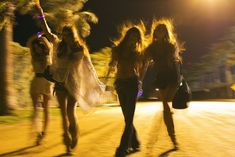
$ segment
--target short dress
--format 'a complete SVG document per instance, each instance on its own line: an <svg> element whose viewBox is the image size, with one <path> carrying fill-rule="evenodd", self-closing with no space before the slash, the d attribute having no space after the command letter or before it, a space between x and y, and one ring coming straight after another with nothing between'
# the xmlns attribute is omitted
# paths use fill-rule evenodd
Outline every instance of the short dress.
<svg viewBox="0 0 235 157"><path fill-rule="evenodd" d="M164 89L168 87L169 86L176 85L176 86L180 84L180 61L176 60L175 53L175 48L173 44L167 42L163 43L159 43L157 42L149 47L149 50L150 56L153 61L153 66L155 78L154 83L155 88L162 89Z"/></svg>
<svg viewBox="0 0 235 157"><path fill-rule="evenodd" d="M32 58L32 62L33 70L35 73L35 74L31 82L30 90L30 94L33 95L44 95L51 96L53 91L53 83L52 83L44 78L43 75L43 73L47 66L51 64L51 59L49 55L43 55L38 58Z"/></svg>
<svg viewBox="0 0 235 157"><path fill-rule="evenodd" d="M53 60L53 63L50 68L50 73L52 76L53 80L54 80L61 85L60 89L56 87L56 92L59 90L64 90L74 98L83 111L89 111L91 108L101 104L107 99L103 97L104 91L104 86L99 80L90 58L88 55L85 55L86 49L81 49L78 47L77 49L73 50L75 52L72 52L72 50L68 48L68 49L64 55L60 56L57 54Z"/></svg>

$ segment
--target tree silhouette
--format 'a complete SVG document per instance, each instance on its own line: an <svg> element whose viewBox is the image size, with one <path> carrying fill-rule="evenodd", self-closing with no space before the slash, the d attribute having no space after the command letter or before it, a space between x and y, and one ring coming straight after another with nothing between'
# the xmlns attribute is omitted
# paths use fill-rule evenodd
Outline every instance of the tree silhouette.
<svg viewBox="0 0 235 157"><path fill-rule="evenodd" d="M1 85L0 92L0 115L8 114L17 106L14 97L13 85L13 81L12 50L10 44L13 41L12 36L15 12L16 10L23 14L30 14L34 15L35 13L34 5L37 0L18 0L20 1L12 0L1 0L0 5L0 66L0 87ZM45 14L48 19L49 23L52 27L54 32L60 32L61 28L66 24L75 24L79 32L82 37L87 37L90 33L91 28L90 27L89 22L98 23L98 18L92 12L82 11L83 6L88 1L84 0L41 0L41 5L45 10Z"/></svg>
<svg viewBox="0 0 235 157"><path fill-rule="evenodd" d="M76 26L79 33L83 38L87 37L90 34L91 28L89 23L95 23L99 22L97 17L94 13L82 10L87 0L41 0L40 3L45 13L46 18L49 24L55 33L59 33L63 27L63 26L68 24Z"/></svg>
<svg viewBox="0 0 235 157"><path fill-rule="evenodd" d="M97 72L97 74L101 81L102 81L106 80L106 76L108 71L109 65L108 65L111 59L111 53L112 49L110 47L107 47L103 48L97 52L92 53L91 55L91 59L94 66ZM108 79L107 77L107 82L104 83L106 83L110 86L112 86L114 81L115 75L115 73L112 73L109 77Z"/></svg>
<svg viewBox="0 0 235 157"><path fill-rule="evenodd" d="M190 75L188 75L189 80L192 82L197 82L198 89L199 88L214 88L220 86L227 86L228 90L229 89L231 84L235 82L235 78L232 73L231 68L233 66L235 66L235 27L231 27L223 37L215 43L210 46L208 53L202 56L200 61L192 67L188 69L187 70Z"/></svg>

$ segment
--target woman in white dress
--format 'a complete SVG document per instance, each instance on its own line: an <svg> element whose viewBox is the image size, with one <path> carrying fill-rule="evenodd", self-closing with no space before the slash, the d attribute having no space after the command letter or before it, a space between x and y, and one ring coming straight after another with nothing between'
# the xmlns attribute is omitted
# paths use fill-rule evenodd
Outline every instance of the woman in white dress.
<svg viewBox="0 0 235 157"><path fill-rule="evenodd" d="M99 80L96 73L91 61L88 49L85 43L80 37L75 27L70 25L66 25L63 27L60 41L55 34L52 34L50 30L44 17L42 8L37 4L37 8L41 18L41 22L42 28L48 38L52 41L54 45L55 53L53 59L53 65L48 67L44 73L44 76L49 80L55 83L55 90L56 94L60 107L62 116L63 128L63 140L66 147L67 154L71 154L72 149L76 147L78 139L78 124L77 119L76 108L77 104L85 111L89 110L91 107L99 104L103 101L102 96L104 92L104 86Z"/></svg>

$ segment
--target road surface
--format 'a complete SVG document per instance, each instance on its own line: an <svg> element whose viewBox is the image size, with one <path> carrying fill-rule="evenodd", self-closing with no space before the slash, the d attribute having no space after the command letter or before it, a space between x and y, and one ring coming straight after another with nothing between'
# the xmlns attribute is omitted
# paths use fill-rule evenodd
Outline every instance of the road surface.
<svg viewBox="0 0 235 157"><path fill-rule="evenodd" d="M235 157L235 102L191 102L188 109L184 110L173 110L173 115L175 124L176 134L179 145L179 150L175 151L171 150L173 147L167 134L166 128L162 119L162 107L160 102L140 102L137 106L134 122L137 129L138 135L141 142L141 151L137 153L129 155L131 157L194 157ZM84 114L78 109L79 116L78 118L80 130L80 136L78 145L74 152L74 156L83 157L113 157L116 147L118 146L124 123L120 107L113 105L106 107L99 107L93 112L88 114ZM30 157L63 156L65 149L62 143L62 129L60 116L51 116L51 120L48 133L43 144L39 146L33 146L35 139L30 132L31 128L29 120L7 125L0 124L0 156L26 156Z"/></svg>

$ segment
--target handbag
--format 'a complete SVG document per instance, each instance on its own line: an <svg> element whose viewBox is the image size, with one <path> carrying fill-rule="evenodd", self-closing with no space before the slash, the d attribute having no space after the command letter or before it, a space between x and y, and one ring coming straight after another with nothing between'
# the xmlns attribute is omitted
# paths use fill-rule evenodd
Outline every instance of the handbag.
<svg viewBox="0 0 235 157"><path fill-rule="evenodd" d="M186 109L188 106L188 102L191 100L192 94L191 90L188 84L184 78L183 78L181 83L176 92L174 97L172 101L172 107L176 109Z"/></svg>

